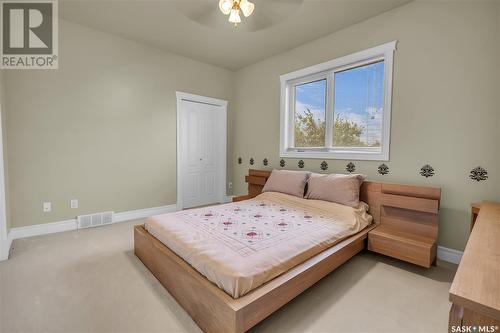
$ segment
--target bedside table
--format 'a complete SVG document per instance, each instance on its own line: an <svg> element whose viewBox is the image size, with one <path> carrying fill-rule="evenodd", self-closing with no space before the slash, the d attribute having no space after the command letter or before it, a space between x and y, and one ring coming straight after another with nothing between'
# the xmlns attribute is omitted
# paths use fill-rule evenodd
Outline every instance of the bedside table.
<svg viewBox="0 0 500 333"><path fill-rule="evenodd" d="M441 196L441 189L399 185L393 186L383 184L380 200L380 224L368 233L368 250L382 254L428 268L435 263L437 252L437 240L439 224L439 207Z"/></svg>

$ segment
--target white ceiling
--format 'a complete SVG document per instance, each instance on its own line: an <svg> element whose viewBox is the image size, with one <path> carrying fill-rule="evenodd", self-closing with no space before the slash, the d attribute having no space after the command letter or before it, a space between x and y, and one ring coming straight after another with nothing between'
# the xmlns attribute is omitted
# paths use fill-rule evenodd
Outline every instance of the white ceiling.
<svg viewBox="0 0 500 333"><path fill-rule="evenodd" d="M255 12L248 18L242 18L243 22L235 27L227 21L227 17L218 10L218 0L156 0L97 0L60 0L59 12L61 18L103 31L111 33L204 62L233 70L238 69L336 31L411 1L412 0L252 0L255 4Z"/></svg>

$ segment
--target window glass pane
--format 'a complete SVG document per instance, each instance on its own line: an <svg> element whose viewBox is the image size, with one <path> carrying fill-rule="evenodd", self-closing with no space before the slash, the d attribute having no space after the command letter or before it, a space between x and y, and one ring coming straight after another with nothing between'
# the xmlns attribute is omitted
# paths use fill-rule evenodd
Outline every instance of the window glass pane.
<svg viewBox="0 0 500 333"><path fill-rule="evenodd" d="M339 72L335 73L334 90L334 112L333 147L339 148L342 147L352 148L371 147L376 151L380 151L382 136L382 128L384 97L384 61L375 63Z"/></svg>
<svg viewBox="0 0 500 333"><path fill-rule="evenodd" d="M326 79L324 79L295 86L295 103L294 126L294 147L325 147L325 141L326 87Z"/></svg>

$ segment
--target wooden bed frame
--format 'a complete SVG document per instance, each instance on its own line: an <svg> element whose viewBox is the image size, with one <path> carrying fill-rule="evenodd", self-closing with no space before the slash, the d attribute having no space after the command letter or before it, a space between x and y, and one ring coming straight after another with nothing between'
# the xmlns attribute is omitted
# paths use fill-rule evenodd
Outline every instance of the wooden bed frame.
<svg viewBox="0 0 500 333"><path fill-rule="evenodd" d="M371 182L363 182L359 199L368 203L370 207L370 213L374 219L374 223L360 232L340 242L238 299L234 299L202 275L157 239L146 231L143 225L135 225L134 234L135 254L205 332L245 332L264 319L365 248L368 233L380 223L380 218L383 195L391 192L395 195L401 195L408 199L419 198L429 190L425 187ZM247 196L237 197L235 201L249 199L260 194L271 171L250 170L246 179L249 191ZM384 184L387 190L382 190Z"/></svg>

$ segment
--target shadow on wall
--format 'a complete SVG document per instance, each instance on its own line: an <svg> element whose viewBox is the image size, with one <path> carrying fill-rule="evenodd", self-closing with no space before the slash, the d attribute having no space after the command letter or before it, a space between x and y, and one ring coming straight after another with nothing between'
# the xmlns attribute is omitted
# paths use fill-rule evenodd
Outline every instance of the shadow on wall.
<svg viewBox="0 0 500 333"><path fill-rule="evenodd" d="M439 233L438 238L438 244L447 244L449 248L456 249L464 249L469 235L470 215L470 211L459 209L445 208L447 207L440 207L439 222L439 228L448 232L446 233ZM463 235L467 235L466 239L464 239Z"/></svg>

